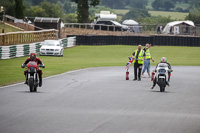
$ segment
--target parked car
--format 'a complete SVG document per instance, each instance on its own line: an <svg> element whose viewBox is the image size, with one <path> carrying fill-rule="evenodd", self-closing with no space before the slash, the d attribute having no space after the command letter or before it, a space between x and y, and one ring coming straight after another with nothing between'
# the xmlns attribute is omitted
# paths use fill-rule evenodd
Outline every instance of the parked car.
<svg viewBox="0 0 200 133"><path fill-rule="evenodd" d="M41 48L40 49L40 55L50 55L59 56L63 56L63 52L64 48L63 49L62 41L56 40L45 40L42 44Z"/></svg>
<svg viewBox="0 0 200 133"><path fill-rule="evenodd" d="M93 25L95 30L99 30L99 29L103 30L114 31L129 31L129 27L125 25L123 25L116 21L110 20L101 21L103 20L99 21L98 21L94 24Z"/></svg>

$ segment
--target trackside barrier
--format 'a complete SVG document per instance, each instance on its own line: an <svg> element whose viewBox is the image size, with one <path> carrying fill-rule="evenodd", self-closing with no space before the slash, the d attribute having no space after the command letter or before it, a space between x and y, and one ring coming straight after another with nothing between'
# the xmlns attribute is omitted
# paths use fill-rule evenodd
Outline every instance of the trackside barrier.
<svg viewBox="0 0 200 133"><path fill-rule="evenodd" d="M66 47L72 47L76 45L76 37L69 37L67 38L68 46Z"/></svg>
<svg viewBox="0 0 200 133"><path fill-rule="evenodd" d="M38 53L40 52L41 42L37 42L37 43L28 44L18 45L2 46L0 46L0 59L8 59L16 57L20 57L27 56L31 53ZM72 47L76 45L76 37L68 37L70 38L65 38L61 39L62 43L64 47L65 48Z"/></svg>
<svg viewBox="0 0 200 133"><path fill-rule="evenodd" d="M191 46L200 47L200 37L194 36L171 36L173 35L165 36L158 35L150 36L115 36L89 35L76 35L76 46L77 45L136 45L141 44L143 45L147 43L151 43L152 45L163 46ZM74 35L70 35L66 37L75 36L75 35Z"/></svg>
<svg viewBox="0 0 200 133"><path fill-rule="evenodd" d="M40 47L40 43L34 43L32 44L15 45L5 46L0 46L0 59L8 59L16 57L20 57L27 56L31 53L33 52L34 53L38 53Z"/></svg>
<svg viewBox="0 0 200 133"><path fill-rule="evenodd" d="M64 48L72 47L76 45L76 37L74 36L75 37L71 37L60 39L62 42Z"/></svg>

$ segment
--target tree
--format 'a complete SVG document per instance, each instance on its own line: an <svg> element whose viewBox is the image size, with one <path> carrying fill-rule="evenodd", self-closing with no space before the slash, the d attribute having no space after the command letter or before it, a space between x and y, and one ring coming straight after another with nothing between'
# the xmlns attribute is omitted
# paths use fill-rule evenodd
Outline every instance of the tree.
<svg viewBox="0 0 200 133"><path fill-rule="evenodd" d="M131 4L128 6L132 7L137 8L145 8L145 6L146 6L148 1L146 0L130 0L129 4L130 3Z"/></svg>
<svg viewBox="0 0 200 133"><path fill-rule="evenodd" d="M73 7L71 3L72 2L65 2L63 6L63 9L64 13L74 13L76 11L76 7Z"/></svg>
<svg viewBox="0 0 200 133"><path fill-rule="evenodd" d="M15 9L14 11L15 5L15 1L13 0L0 0L0 6L3 6L5 8L6 14L13 16L15 16Z"/></svg>
<svg viewBox="0 0 200 133"><path fill-rule="evenodd" d="M62 10L62 6L61 8L58 2L58 4L54 4L46 1L43 2L39 4L41 5L33 6L30 7L32 8L27 9L26 15L28 16L35 17L35 16L42 17L62 17L63 13Z"/></svg>
<svg viewBox="0 0 200 133"><path fill-rule="evenodd" d="M151 16L146 9L142 9L134 8L131 10L126 14L125 15L122 19L124 20L129 19L134 19L134 20L138 18L139 17L145 18L146 17L150 17Z"/></svg>
<svg viewBox="0 0 200 133"><path fill-rule="evenodd" d="M77 13L78 17L77 15L78 21L80 23L88 23L89 21L89 6L95 6L99 4L100 0L72 0L72 1L77 3Z"/></svg>
<svg viewBox="0 0 200 133"><path fill-rule="evenodd" d="M164 25L170 22L174 21L176 20L171 19L171 17L170 16L166 17L160 16L152 16L150 17L138 17L136 20L141 23L146 24L164 24Z"/></svg>
<svg viewBox="0 0 200 133"><path fill-rule="evenodd" d="M198 7L192 10L191 9L188 16L186 16L186 20L190 20L194 22L196 24L200 24L200 0L199 0L197 6Z"/></svg>
<svg viewBox="0 0 200 133"><path fill-rule="evenodd" d="M15 0L15 14L16 18L18 18L23 19L24 17L24 12L25 8L23 4L23 0Z"/></svg>
<svg viewBox="0 0 200 133"><path fill-rule="evenodd" d="M73 13L68 13L70 14L64 14L62 20L63 22L68 23L77 23L77 14Z"/></svg>
<svg viewBox="0 0 200 133"><path fill-rule="evenodd" d="M38 6L32 6L27 10L26 15L28 16L37 17L35 16L40 17L48 17L48 14L46 12L41 6L37 5Z"/></svg>
<svg viewBox="0 0 200 133"><path fill-rule="evenodd" d="M59 6L59 5L51 3L47 1L45 1L40 4L41 8L43 8L48 15L48 17L61 17L63 13L62 12L62 7Z"/></svg>
<svg viewBox="0 0 200 133"><path fill-rule="evenodd" d="M101 5L116 9L124 9L125 8L125 4L124 0L101 0Z"/></svg>
<svg viewBox="0 0 200 133"><path fill-rule="evenodd" d="M174 2L171 0L156 0L152 3L152 7L156 10L165 10L169 11L171 9L175 7L175 2Z"/></svg>

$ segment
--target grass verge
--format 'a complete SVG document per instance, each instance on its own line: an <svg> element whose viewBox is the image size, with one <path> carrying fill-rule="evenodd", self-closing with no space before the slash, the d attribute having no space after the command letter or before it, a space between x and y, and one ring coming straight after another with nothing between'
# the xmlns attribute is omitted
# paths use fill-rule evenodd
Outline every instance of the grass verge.
<svg viewBox="0 0 200 133"><path fill-rule="evenodd" d="M37 56L42 60L46 67L43 71L43 76L45 77L69 71L74 70L91 67L95 67L118 66L125 66L128 61L128 56L130 56L137 47L135 46L113 45L107 46L77 46L73 48L69 48L64 50L64 57L41 56ZM174 65L187 66L200 66L200 60L199 62L200 52L200 47L185 47L163 46L158 47L151 47L150 51L151 51L152 55L156 62L151 65L156 65L160 60L161 57L165 56L172 65L172 68ZM27 57L20 57L22 58L17 58L6 60L0 60L0 86L2 86L24 81L24 77L23 73L24 69L21 68L21 64L24 62Z"/></svg>
<svg viewBox="0 0 200 133"><path fill-rule="evenodd" d="M4 24L0 22L0 33L2 33L2 30L3 28L5 33L10 32L15 32L20 31L18 29L11 27L5 24L4 26Z"/></svg>
<svg viewBox="0 0 200 133"><path fill-rule="evenodd" d="M175 12L161 11L147 11L153 16L159 16L166 17L171 16L171 19L181 20L185 20L185 18L188 14L189 13ZM117 15L121 17L125 15L125 14L129 12L129 10L125 9L114 9L114 11Z"/></svg>
<svg viewBox="0 0 200 133"><path fill-rule="evenodd" d="M175 12L159 11L149 11L149 13L153 16L161 16L166 17L170 16L172 18L170 19L184 20L185 20L185 18L188 14L189 13Z"/></svg>

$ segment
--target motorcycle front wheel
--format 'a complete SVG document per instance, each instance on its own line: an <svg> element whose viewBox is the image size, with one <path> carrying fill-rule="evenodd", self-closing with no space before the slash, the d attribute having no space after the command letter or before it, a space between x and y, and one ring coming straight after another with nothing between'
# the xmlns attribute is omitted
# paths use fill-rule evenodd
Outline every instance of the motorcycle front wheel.
<svg viewBox="0 0 200 133"><path fill-rule="evenodd" d="M34 79L33 78L29 78L29 86L30 92L34 92Z"/></svg>

